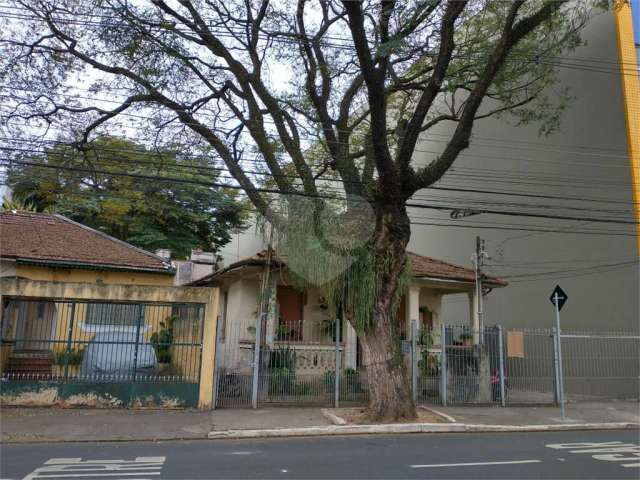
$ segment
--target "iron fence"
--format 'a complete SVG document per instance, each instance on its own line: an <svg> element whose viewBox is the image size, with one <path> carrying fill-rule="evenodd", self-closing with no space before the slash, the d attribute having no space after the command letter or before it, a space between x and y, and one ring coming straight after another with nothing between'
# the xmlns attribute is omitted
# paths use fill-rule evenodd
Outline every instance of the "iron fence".
<svg viewBox="0 0 640 480"><path fill-rule="evenodd" d="M1 326L0 376L4 380L33 380L55 382L182 382L199 383L204 313L204 306L199 304L180 304L101 302L73 300L49 300L11 299L5 304Z"/></svg>
<svg viewBox="0 0 640 480"><path fill-rule="evenodd" d="M441 405L476 404L501 406L524 404L550 404L559 401L558 374L555 367L557 333L552 329L507 329L497 326L474 330L467 326L446 325L436 333L415 328L412 340L403 342L402 346L416 403ZM312 336L296 333L296 338L280 337L261 346L255 397L258 405L274 404L330 406L367 403L369 391L366 368L360 364L358 355L353 355L342 335L315 342ZM640 376L638 354L640 350L640 337L632 334L581 334L565 332L561 336L565 394L571 400L589 399L599 397L624 398L638 398ZM254 396L254 362L251 356L243 369L219 369L217 375L217 407L250 407ZM252 345L247 351L250 355L255 351Z"/></svg>
<svg viewBox="0 0 640 480"><path fill-rule="evenodd" d="M576 401L585 399L602 398L616 398L637 399L640 393L640 336L636 335L620 333L609 333L567 332L561 334L564 392L567 399Z"/></svg>

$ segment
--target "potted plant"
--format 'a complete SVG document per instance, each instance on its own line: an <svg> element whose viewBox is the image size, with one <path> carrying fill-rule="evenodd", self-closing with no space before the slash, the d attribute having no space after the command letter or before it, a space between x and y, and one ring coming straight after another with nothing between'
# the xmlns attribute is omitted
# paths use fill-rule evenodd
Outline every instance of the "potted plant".
<svg viewBox="0 0 640 480"><path fill-rule="evenodd" d="M64 376L65 364L67 365L68 372L68 376L73 376L77 375L80 364L81 365L84 353L84 348L72 348L54 352L54 376Z"/></svg>

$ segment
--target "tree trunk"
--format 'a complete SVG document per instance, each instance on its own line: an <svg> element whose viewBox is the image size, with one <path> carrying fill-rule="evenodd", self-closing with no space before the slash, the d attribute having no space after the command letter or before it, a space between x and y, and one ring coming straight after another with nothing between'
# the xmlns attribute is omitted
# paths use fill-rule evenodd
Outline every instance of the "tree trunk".
<svg viewBox="0 0 640 480"><path fill-rule="evenodd" d="M405 207L396 207L377 212L376 232L371 246L378 260L379 278L376 300L369 325L360 331L360 339L369 386L369 408L368 415L372 421L392 422L407 419L416 419L416 410L412 398L410 385L401 350L400 337L400 326L397 320L394 299L398 299L401 295L400 277L404 271L407 259L406 248L410 235L410 223Z"/></svg>

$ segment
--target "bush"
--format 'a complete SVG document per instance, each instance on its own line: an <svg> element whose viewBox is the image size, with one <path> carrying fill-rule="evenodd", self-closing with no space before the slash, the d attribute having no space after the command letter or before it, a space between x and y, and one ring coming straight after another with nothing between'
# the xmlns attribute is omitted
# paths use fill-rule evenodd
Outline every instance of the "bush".
<svg viewBox="0 0 640 480"><path fill-rule="evenodd" d="M160 329L152 334L150 338L150 344L154 347L156 354L158 363L171 363L172 355L170 349L174 339L174 335L173 324L177 317L167 317L165 320L160 322Z"/></svg>
<svg viewBox="0 0 640 480"><path fill-rule="evenodd" d="M340 386L341 393L345 392L360 393L363 391L362 385L359 376L360 374L356 369L348 368L341 372L340 381L341 385ZM327 392L333 392L335 387L335 370L326 370L323 379L323 383Z"/></svg>
<svg viewBox="0 0 640 480"><path fill-rule="evenodd" d="M65 348L65 350L55 351L55 364L60 365L65 365L65 358L69 359L68 360L68 365L76 366L81 364L84 353L84 349L82 348L75 349L71 348L68 353Z"/></svg>
<svg viewBox="0 0 640 480"><path fill-rule="evenodd" d="M269 362L269 366L272 370L275 369L288 369L291 373L295 371L296 354L295 350L288 347L283 347L270 351Z"/></svg>
<svg viewBox="0 0 640 480"><path fill-rule="evenodd" d="M286 394L290 394L294 393L296 384L295 381L295 373L287 368L272 368L270 372L270 377L269 392L271 395Z"/></svg>

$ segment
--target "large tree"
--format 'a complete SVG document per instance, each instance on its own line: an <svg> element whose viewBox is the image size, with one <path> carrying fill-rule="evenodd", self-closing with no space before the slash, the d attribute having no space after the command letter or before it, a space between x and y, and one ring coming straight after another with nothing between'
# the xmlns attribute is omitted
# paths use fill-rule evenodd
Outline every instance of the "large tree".
<svg viewBox="0 0 640 480"><path fill-rule="evenodd" d="M593 5L587 1L539 0L379 0L353 1L319 0L14 0L13 16L20 21L5 25L1 79L15 90L13 107L7 117L28 127L40 119L51 125L80 125L76 140L81 143L112 123L133 117L147 128L173 132L214 151L243 192L274 229L289 256L289 266L301 281L319 285L334 310L340 308L359 333L369 379L370 415L380 420L415 417L399 345L395 310L408 274L406 248L411 232L407 203L416 192L437 182L470 143L476 119L510 114L519 122L539 121L543 131L553 130L567 98L565 92L554 88L556 59L579 44L579 31ZM441 151L424 166L413 163L417 143L434 128L448 136ZM86 85L89 92L79 96L70 86ZM546 91L557 92L557 98L547 98Z"/></svg>
<svg viewBox="0 0 640 480"><path fill-rule="evenodd" d="M193 249L215 252L230 241L232 233L243 226L246 216L246 206L238 198L238 192L214 186L221 181L219 172L211 169L205 157L182 157L176 148L167 148L157 151L121 138L101 137L84 146L81 151L59 144L47 148L44 154L25 153L8 166L7 179L14 198L37 211L55 212L147 250L169 249L175 259L188 258Z"/></svg>

